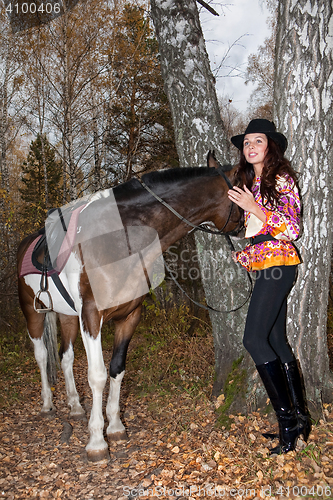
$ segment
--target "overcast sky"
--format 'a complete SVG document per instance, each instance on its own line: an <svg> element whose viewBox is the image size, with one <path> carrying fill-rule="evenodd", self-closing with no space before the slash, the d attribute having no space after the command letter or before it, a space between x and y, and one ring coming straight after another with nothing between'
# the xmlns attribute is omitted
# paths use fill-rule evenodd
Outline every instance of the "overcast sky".
<svg viewBox="0 0 333 500"><path fill-rule="evenodd" d="M234 106L241 111L247 111L249 97L254 87L250 84L246 85L241 77L226 76L229 72L231 67L237 67L239 72L245 71L250 53L256 53L258 48L271 33L267 24L268 11L260 0L234 0L219 6L218 1L211 4L220 15L215 17L205 9L201 9L201 23L211 63L212 70L219 66L229 47L231 48L225 66L220 72L221 77L217 79L216 87L218 95L229 95ZM235 46L231 46L240 38Z"/></svg>

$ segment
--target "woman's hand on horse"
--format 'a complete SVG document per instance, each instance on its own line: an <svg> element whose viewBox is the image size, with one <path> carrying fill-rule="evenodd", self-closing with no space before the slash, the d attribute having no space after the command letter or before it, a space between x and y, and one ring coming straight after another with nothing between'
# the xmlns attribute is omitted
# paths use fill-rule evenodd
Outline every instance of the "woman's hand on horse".
<svg viewBox="0 0 333 500"><path fill-rule="evenodd" d="M244 190L236 186L232 189L228 191L228 198L236 204L241 208L246 211L252 213L258 217L262 222L266 223L266 214L264 213L256 202L252 193L244 184Z"/></svg>
<svg viewBox="0 0 333 500"><path fill-rule="evenodd" d="M244 185L244 190L236 186L232 189L228 191L228 198L236 204L245 211L253 213L258 206L255 200L251 191Z"/></svg>

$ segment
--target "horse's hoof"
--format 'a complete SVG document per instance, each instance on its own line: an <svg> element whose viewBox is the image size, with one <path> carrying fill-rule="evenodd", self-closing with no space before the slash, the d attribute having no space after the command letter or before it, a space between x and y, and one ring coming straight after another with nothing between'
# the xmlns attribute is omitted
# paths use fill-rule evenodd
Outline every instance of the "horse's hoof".
<svg viewBox="0 0 333 500"><path fill-rule="evenodd" d="M87 419L86 414L83 409L82 411L72 412L69 413L69 418L70 420L79 421L87 421Z"/></svg>
<svg viewBox="0 0 333 500"><path fill-rule="evenodd" d="M77 421L86 422L87 420L87 418L85 414L77 414L73 415L69 414L69 419L73 421Z"/></svg>
<svg viewBox="0 0 333 500"><path fill-rule="evenodd" d="M128 436L126 430L122 431L113 433L107 435L107 437L110 443L112 443L120 441L126 441L128 440Z"/></svg>
<svg viewBox="0 0 333 500"><path fill-rule="evenodd" d="M100 450L93 450L87 451L87 457L89 462L100 463L107 463L110 459L109 452L107 448L106 449Z"/></svg>
<svg viewBox="0 0 333 500"><path fill-rule="evenodd" d="M73 429L72 425L68 422L63 422L63 430L60 439L60 443L66 443L68 444L73 431Z"/></svg>
<svg viewBox="0 0 333 500"><path fill-rule="evenodd" d="M56 410L54 407L47 410L43 409L41 410L40 415L42 417L54 417L56 414Z"/></svg>

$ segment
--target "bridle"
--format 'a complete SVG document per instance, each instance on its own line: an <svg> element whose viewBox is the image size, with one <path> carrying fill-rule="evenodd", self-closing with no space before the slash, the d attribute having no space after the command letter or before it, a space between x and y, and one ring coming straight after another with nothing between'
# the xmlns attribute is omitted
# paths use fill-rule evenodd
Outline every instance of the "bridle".
<svg viewBox="0 0 333 500"><path fill-rule="evenodd" d="M210 234L223 235L227 238L228 243L232 250L235 251L234 247L231 240L230 241L229 232L224 232L225 227L227 226L230 220L231 215L234 204L232 201L228 216L226 221L223 227L219 230L215 230L210 227L204 223L196 225L189 221L179 213L152 190L148 186L142 179L135 177L145 189L158 201L176 216L183 222L193 228L192 230L199 230ZM220 164L216 170L225 181L231 190L233 186L223 170L223 168Z"/></svg>
<svg viewBox="0 0 333 500"><path fill-rule="evenodd" d="M229 222L234 204L232 201L227 219L223 227L219 230L215 230L203 223L198 225L193 224L180 214L172 207L147 186L147 184L141 179L136 177L144 189L148 191L152 196L176 216L183 222L193 228L190 232L198 230L206 233L225 236L225 237L232 252L236 250L230 237L230 232L223 232ZM215 312L224 313L236 312L244 306L249 299L252 293L252 281L249 273L247 272L248 279L250 284L250 289L245 301L239 307L229 310L218 310L208 305L206 306L197 302L190 297L177 281L172 272L164 261L164 264L171 277L179 289L196 305L206 310ZM229 188L232 189L233 187L228 177L226 176L222 166L218 163L218 168L216 169L219 174L225 181Z"/></svg>

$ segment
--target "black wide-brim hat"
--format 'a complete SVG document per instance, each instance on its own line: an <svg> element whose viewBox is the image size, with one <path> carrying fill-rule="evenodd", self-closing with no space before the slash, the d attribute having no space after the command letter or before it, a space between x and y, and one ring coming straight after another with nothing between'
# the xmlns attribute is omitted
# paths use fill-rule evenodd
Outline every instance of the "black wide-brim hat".
<svg viewBox="0 0 333 500"><path fill-rule="evenodd" d="M240 150L244 149L243 148L244 137L248 134L255 133L262 133L271 138L274 142L278 144L284 153L287 150L288 142L286 138L283 134L276 131L276 128L274 123L266 119L253 119L249 124L246 129L244 134L239 135L231 137L231 142Z"/></svg>

